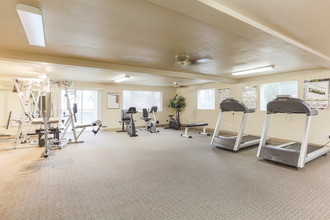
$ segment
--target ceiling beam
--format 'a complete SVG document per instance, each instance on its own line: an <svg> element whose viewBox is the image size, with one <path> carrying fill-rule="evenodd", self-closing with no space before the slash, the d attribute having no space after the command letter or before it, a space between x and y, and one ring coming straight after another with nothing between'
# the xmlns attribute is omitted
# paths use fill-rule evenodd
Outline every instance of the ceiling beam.
<svg viewBox="0 0 330 220"><path fill-rule="evenodd" d="M197 73L185 72L172 71L150 68L134 66L118 64L89 60L73 58L47 55L31 53L14 51L10 50L0 50L0 58L13 60L20 61L27 61L31 62L40 63L51 64L80 67L103 69L115 71L120 71L136 73L140 73L154 75L162 77L170 77L177 78L177 77L189 79L199 79L208 80L216 82L227 83L235 83L238 81L235 79L228 78L215 75L210 75Z"/></svg>

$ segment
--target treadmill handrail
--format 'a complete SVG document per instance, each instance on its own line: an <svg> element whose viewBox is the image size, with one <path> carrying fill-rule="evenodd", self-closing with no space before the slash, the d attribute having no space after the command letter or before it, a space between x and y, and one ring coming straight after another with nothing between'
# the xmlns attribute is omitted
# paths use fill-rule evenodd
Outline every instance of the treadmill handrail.
<svg viewBox="0 0 330 220"><path fill-rule="evenodd" d="M304 101L300 99L296 98L293 98L289 96L277 96L277 98L271 101L267 104L267 114L285 113L290 114L305 114L308 116L318 115L318 111L314 109L311 109L310 105Z"/></svg>
<svg viewBox="0 0 330 220"><path fill-rule="evenodd" d="M232 111L236 112L253 113L255 112L255 109L249 109L244 103L233 98L225 98L220 104L220 108L222 112L228 112Z"/></svg>

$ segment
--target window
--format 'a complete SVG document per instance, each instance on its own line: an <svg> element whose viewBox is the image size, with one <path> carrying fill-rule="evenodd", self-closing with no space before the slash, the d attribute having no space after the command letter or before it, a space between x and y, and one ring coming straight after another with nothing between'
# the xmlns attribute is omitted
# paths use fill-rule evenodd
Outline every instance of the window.
<svg viewBox="0 0 330 220"><path fill-rule="evenodd" d="M130 107L136 107L137 111L142 111L143 108L150 108L153 106L157 106L159 111L163 110L162 109L162 92L154 91L138 91L124 90L123 93L123 109L127 109Z"/></svg>
<svg viewBox="0 0 330 220"><path fill-rule="evenodd" d="M262 84L260 88L260 109L261 111L265 111L267 106L267 103L272 100L276 98L277 95L291 95L291 96L296 98L298 96L297 93L298 82L296 81L289 81L285 82L280 82L276 83Z"/></svg>
<svg viewBox="0 0 330 220"><path fill-rule="evenodd" d="M98 116L98 91L96 90L73 90L69 92L71 108L75 102L77 105L77 109L78 111L76 115L77 120L77 124L88 124L98 119L100 119ZM63 113L68 114L67 109L67 101L65 97L65 91L61 89L61 116L63 116Z"/></svg>
<svg viewBox="0 0 330 220"><path fill-rule="evenodd" d="M215 89L207 89L203 90L198 90L197 99L197 109L215 109Z"/></svg>

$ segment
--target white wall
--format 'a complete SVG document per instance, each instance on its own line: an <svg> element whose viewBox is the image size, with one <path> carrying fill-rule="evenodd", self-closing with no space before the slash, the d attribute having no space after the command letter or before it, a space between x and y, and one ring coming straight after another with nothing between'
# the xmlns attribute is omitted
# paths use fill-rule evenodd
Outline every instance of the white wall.
<svg viewBox="0 0 330 220"><path fill-rule="evenodd" d="M200 86L193 86L184 88L180 88L177 90L179 94L187 98L187 106L181 115L182 122L186 123L201 122L205 122L209 123L209 128L214 128L218 117L219 112L218 93L216 96L216 110L197 110L197 89L215 88L217 94L217 90L223 88L230 88L230 96L240 100L242 100L242 88L245 86L258 86L258 108L254 114L249 115L245 131L247 133L260 136L261 133L266 112L259 110L260 106L259 100L260 94L260 85L266 83L298 80L298 98L303 99L303 86L304 80L324 78L330 78L330 71L325 69L321 69L319 70L297 72L266 76L256 78L256 77L243 80L236 84L225 84L217 83L207 84ZM301 140L303 130L305 122L305 115L291 115L279 114L277 115L273 115L268 133L269 136L272 137L297 141ZM310 143L323 144L328 141L328 134L330 134L330 110L329 108L325 110L319 110L319 115L313 117L310 135ZM225 130L235 132L238 130L241 118L241 113L226 113L221 130Z"/></svg>

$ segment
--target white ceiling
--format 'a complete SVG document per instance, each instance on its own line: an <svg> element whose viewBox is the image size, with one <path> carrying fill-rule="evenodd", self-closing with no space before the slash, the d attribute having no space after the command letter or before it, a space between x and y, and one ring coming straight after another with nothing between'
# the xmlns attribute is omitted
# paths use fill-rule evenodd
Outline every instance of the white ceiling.
<svg viewBox="0 0 330 220"><path fill-rule="evenodd" d="M212 82L223 82L234 83L238 77L232 77L230 73L235 71L254 68L260 66L275 65L277 70L263 74L275 74L330 66L330 46L327 42L330 37L330 31L327 26L330 15L327 11L330 6L330 1L287 0L283 1L275 0L200 0L108 0L96 1L82 0L78 1L72 0L27 0L18 2L41 8L43 14L46 42L46 49L29 45L15 9L17 1L3 1L0 10L0 29L2 33L0 41L0 76L18 76L33 77L45 72L54 80L61 79L111 83L116 78L128 72L133 78L125 83L131 84L164 86L172 86L174 81L178 81L183 85L188 85ZM174 65L174 55L178 53L188 53L193 60L202 57L209 57L213 60L209 63L180 67Z"/></svg>

